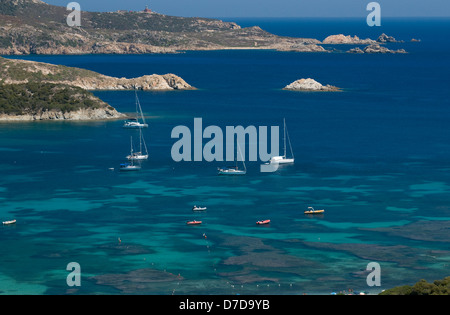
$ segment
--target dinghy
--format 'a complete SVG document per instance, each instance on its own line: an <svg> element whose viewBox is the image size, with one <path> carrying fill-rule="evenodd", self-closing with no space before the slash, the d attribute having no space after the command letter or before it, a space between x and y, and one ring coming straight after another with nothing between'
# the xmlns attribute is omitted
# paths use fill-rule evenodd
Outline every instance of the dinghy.
<svg viewBox="0 0 450 315"><path fill-rule="evenodd" d="M312 207L308 207L308 210L303 213L306 214L323 214L324 212L323 208L322 210L316 210Z"/></svg>
<svg viewBox="0 0 450 315"><path fill-rule="evenodd" d="M202 221L198 221L195 220L191 221L187 221L186 224L189 225L198 225L202 224Z"/></svg>

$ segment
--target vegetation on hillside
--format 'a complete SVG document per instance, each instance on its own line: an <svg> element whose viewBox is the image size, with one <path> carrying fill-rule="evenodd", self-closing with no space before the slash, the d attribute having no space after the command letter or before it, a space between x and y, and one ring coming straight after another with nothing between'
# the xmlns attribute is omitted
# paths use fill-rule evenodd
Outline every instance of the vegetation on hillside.
<svg viewBox="0 0 450 315"><path fill-rule="evenodd" d="M441 280L437 280L432 283L430 283L423 279L418 282L412 286L408 285L402 286L397 287L383 291L380 295L450 295L450 276Z"/></svg>
<svg viewBox="0 0 450 315"><path fill-rule="evenodd" d="M98 99L91 93L80 88L58 84L46 83L30 82L25 84L0 84L0 114L17 115L22 115L29 114L33 115L47 111L60 111L64 113L90 108L94 109L108 106Z"/></svg>

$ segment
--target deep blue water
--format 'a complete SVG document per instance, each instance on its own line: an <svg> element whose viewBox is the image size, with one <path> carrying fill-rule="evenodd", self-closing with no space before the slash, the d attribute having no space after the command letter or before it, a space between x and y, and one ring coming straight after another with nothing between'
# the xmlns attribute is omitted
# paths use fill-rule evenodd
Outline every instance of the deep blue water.
<svg viewBox="0 0 450 315"><path fill-rule="evenodd" d="M381 28L370 28L361 20L279 19L233 19L243 26L259 25L264 29L280 35L319 38L338 33L375 38L384 32L406 42L388 46L395 49L406 48L408 55L356 55L341 53L303 53L264 51L218 51L160 55L27 56L22 58L83 68L118 77L133 77L156 73L175 73L197 88L193 91L140 92L139 97L150 127L144 132L151 156L139 173L121 174L116 170L128 153L130 137L137 132L122 129L123 121L81 123L71 122L0 123L0 220L18 219L16 226L0 226L0 293L51 294L71 293L88 294L128 293L171 294L282 294L325 293L349 289L377 292L396 285L411 284L423 278L432 281L449 275L450 181L450 98L448 74L450 70L450 19L385 19ZM203 117L203 126L281 126L285 117L297 162L272 174L259 172L260 162L247 162L248 175L237 178L218 177L215 171L223 162L174 162L171 157L171 130L178 125L193 126L194 117ZM340 93L309 93L282 91L284 86L298 79L308 77L343 88ZM121 112L134 112L134 92L94 92ZM82 285L74 290L66 285L66 265L73 261L81 265ZM381 265L381 287L368 288L364 271L370 261ZM326 209L325 216L310 218L302 213L309 206ZM208 206L206 213L193 214L191 208L195 204ZM185 221L201 218L203 225L186 227ZM270 226L256 226L255 221L271 218ZM421 39L420 43L409 42L412 37ZM343 52L351 47L338 46Z"/></svg>

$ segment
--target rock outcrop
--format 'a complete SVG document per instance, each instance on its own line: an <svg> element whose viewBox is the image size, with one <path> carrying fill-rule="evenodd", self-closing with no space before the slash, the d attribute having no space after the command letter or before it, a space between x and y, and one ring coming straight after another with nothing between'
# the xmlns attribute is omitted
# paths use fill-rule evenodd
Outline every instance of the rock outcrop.
<svg viewBox="0 0 450 315"><path fill-rule="evenodd" d="M392 50L389 49L378 44L372 44L368 46L367 46L363 49L357 47L349 50L348 53L352 53L365 54L363 53L370 54L403 54L407 53L404 49Z"/></svg>
<svg viewBox="0 0 450 315"><path fill-rule="evenodd" d="M325 85L325 86L311 78L306 78L308 79L299 79L288 85L284 88L285 90L306 91L339 91L341 90L337 87L329 85Z"/></svg>
<svg viewBox="0 0 450 315"><path fill-rule="evenodd" d="M135 90L133 89L149 91L150 90L178 90L195 89L180 77L173 74L160 75L154 74L131 79L110 77L101 75L94 77L83 78L83 77L78 78L70 83L71 85L80 87L87 90Z"/></svg>
<svg viewBox="0 0 450 315"><path fill-rule="evenodd" d="M382 43L395 43L399 42L394 37L386 35L385 32L378 37L377 42Z"/></svg>
<svg viewBox="0 0 450 315"><path fill-rule="evenodd" d="M368 38L366 39L361 39L357 36L356 35L353 37L349 35L347 36L340 34L338 35L331 35L324 39L323 44L371 44L377 42L373 40Z"/></svg>

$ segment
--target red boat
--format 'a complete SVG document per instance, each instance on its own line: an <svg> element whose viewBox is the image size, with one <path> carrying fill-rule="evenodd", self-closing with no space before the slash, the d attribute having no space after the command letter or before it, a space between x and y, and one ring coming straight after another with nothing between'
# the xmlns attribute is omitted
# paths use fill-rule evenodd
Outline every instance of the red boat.
<svg viewBox="0 0 450 315"><path fill-rule="evenodd" d="M263 225L271 223L270 222L270 220L259 220L261 221L257 221L256 224L259 225Z"/></svg>
<svg viewBox="0 0 450 315"><path fill-rule="evenodd" d="M198 221L195 220L191 221L187 221L186 224L189 225L198 225L202 223L202 221Z"/></svg>

